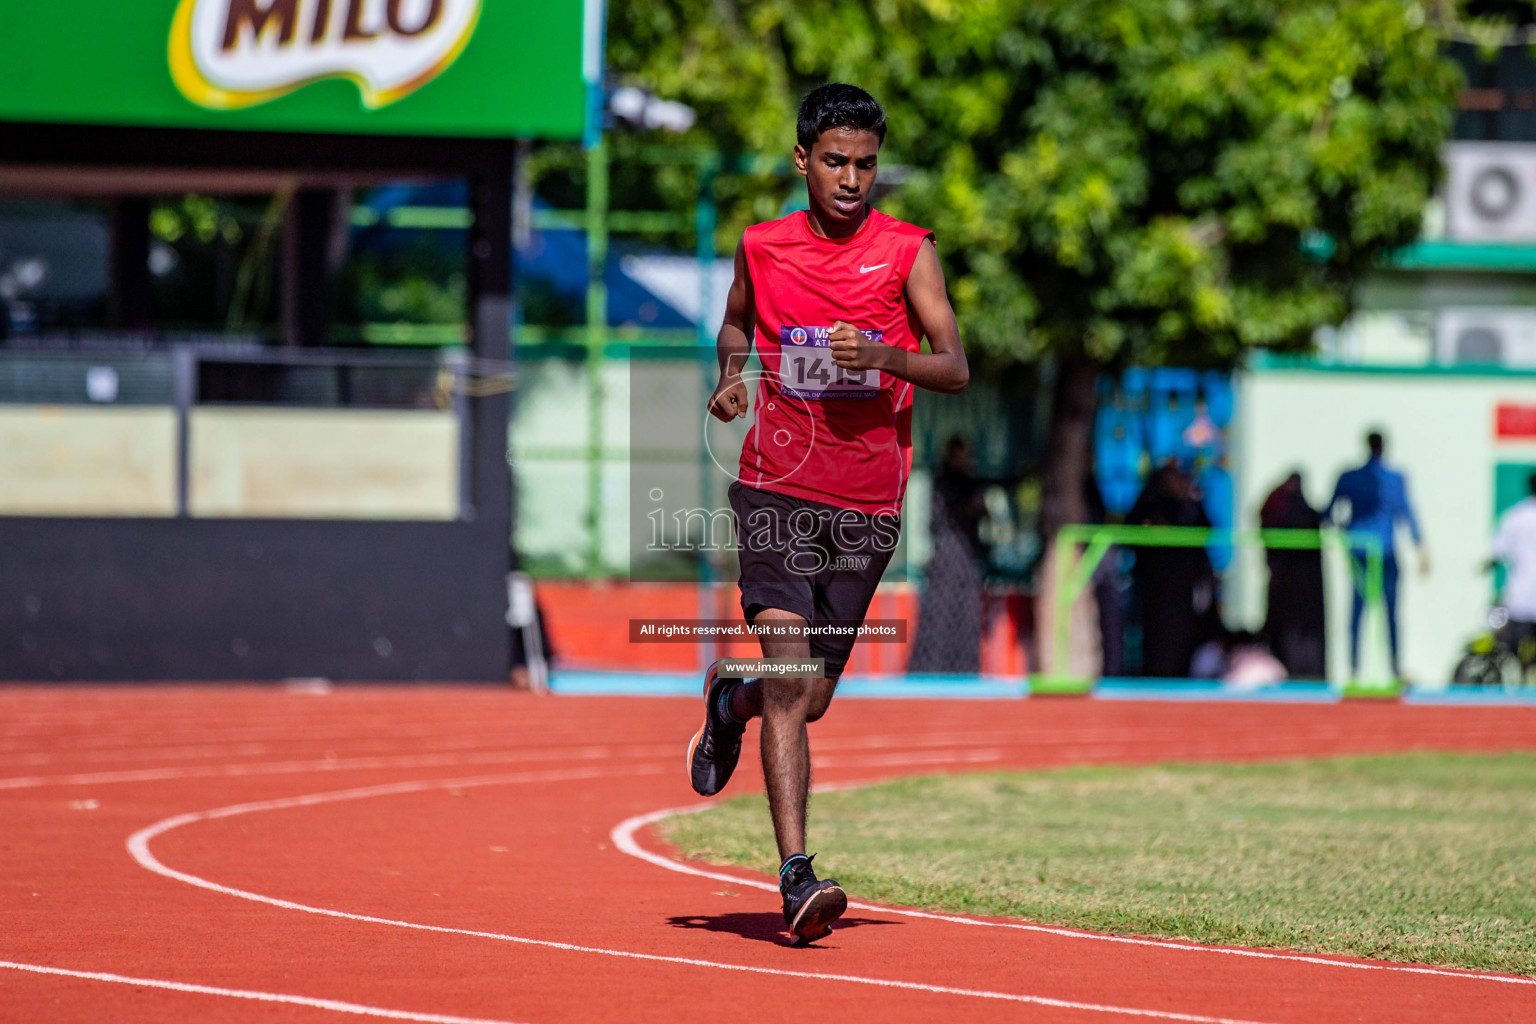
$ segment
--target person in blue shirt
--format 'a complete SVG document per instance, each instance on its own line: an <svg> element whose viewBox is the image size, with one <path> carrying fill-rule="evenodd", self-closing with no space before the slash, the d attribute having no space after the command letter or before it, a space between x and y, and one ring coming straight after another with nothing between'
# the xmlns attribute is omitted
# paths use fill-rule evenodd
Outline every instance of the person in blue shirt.
<svg viewBox="0 0 1536 1024"><path fill-rule="evenodd" d="M1366 438L1371 456L1364 465L1341 474L1327 510L1328 517L1346 527L1352 536L1364 535L1375 538L1382 554L1383 595L1387 616L1392 673L1400 679L1397 611L1399 571L1395 543L1396 527L1400 522L1406 525L1418 551L1421 573L1428 574L1428 558L1417 519L1410 504L1404 475L1387 467L1383 460L1384 438L1380 432L1372 431ZM1363 586L1367 548L1363 545L1351 544L1351 553L1355 563L1350 652L1352 674L1357 674L1359 665L1359 634L1364 602Z"/></svg>

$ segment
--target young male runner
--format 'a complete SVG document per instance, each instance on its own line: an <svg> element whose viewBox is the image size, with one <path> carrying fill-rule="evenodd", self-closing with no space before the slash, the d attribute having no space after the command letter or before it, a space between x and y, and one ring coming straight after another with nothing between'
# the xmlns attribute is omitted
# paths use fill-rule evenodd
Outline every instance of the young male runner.
<svg viewBox="0 0 1536 1024"><path fill-rule="evenodd" d="M729 490L740 546L742 610L750 623L784 629L785 635L759 635L765 658L824 658L824 676L809 678L720 679L712 665L705 678L705 722L688 746L692 786L703 796L720 792L737 764L745 722L762 715L761 756L781 864L780 885L786 924L801 943L821 938L846 908L846 895L833 879L817 879L804 849L810 766L807 724L824 715L872 597L899 537L899 513L911 463L912 386L953 394L964 388L970 375L930 232L875 211L868 205L886 128L884 111L868 93L848 84L828 84L809 92L799 107L794 163L807 182L810 209L746 229L735 255L735 274L717 344L721 373L709 410L725 422L748 414L748 395L741 373L755 341L765 371L757 387L756 418L742 449L739 477ZM836 636L815 632L831 623L844 627ZM925 335L931 352L919 351Z"/></svg>

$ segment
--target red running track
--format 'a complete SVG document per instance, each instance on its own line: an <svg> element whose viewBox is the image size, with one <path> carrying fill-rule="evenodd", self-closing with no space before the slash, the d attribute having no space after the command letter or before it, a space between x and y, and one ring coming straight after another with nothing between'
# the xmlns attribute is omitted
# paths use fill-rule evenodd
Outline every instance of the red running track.
<svg viewBox="0 0 1536 1024"><path fill-rule="evenodd" d="M856 906L830 938L807 950L786 947L771 882L739 871L676 864L643 824L643 815L697 803L683 775L683 747L696 725L697 702L673 699L541 698L481 689L344 689L323 696L268 689L0 689L0 1022L332 1022L367 1018L440 1022L693 1022L830 1020L854 1024L944 1020L1333 1022L1536 1021L1536 981L1333 958L1195 947ZM813 732L819 783L856 783L905 773L1168 759L1256 760L1343 752L1536 749L1536 709L1246 703L842 700ZM748 764L732 790L760 784Z"/></svg>

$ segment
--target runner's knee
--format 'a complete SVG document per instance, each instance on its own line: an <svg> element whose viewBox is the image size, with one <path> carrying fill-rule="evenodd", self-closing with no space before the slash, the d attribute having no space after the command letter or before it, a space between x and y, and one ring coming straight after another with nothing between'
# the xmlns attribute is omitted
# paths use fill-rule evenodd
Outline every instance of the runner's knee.
<svg viewBox="0 0 1536 1024"><path fill-rule="evenodd" d="M832 698L836 683L830 679L780 678L764 677L762 681L762 690L765 713L799 713L807 722L816 721L824 715Z"/></svg>
<svg viewBox="0 0 1536 1024"><path fill-rule="evenodd" d="M810 695L809 681L799 678L782 678L764 677L762 681L762 689L765 708L765 713L789 711L806 705Z"/></svg>
<svg viewBox="0 0 1536 1024"><path fill-rule="evenodd" d="M835 690L836 680L823 678L810 681L806 715L806 722L814 722L823 717L828 709Z"/></svg>

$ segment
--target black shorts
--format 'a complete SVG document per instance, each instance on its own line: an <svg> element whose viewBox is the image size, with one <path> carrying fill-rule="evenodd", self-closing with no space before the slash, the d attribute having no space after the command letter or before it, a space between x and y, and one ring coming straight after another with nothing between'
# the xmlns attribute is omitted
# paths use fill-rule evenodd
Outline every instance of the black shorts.
<svg viewBox="0 0 1536 1024"><path fill-rule="evenodd" d="M738 481L729 486L729 499L735 515L741 572L740 581L742 611L749 622L763 609L780 609L800 616L813 626L830 623L861 624L880 580L899 541L900 516L875 515L745 486ZM850 634L812 635L809 656L825 659L826 676L834 678L841 676L856 638Z"/></svg>

